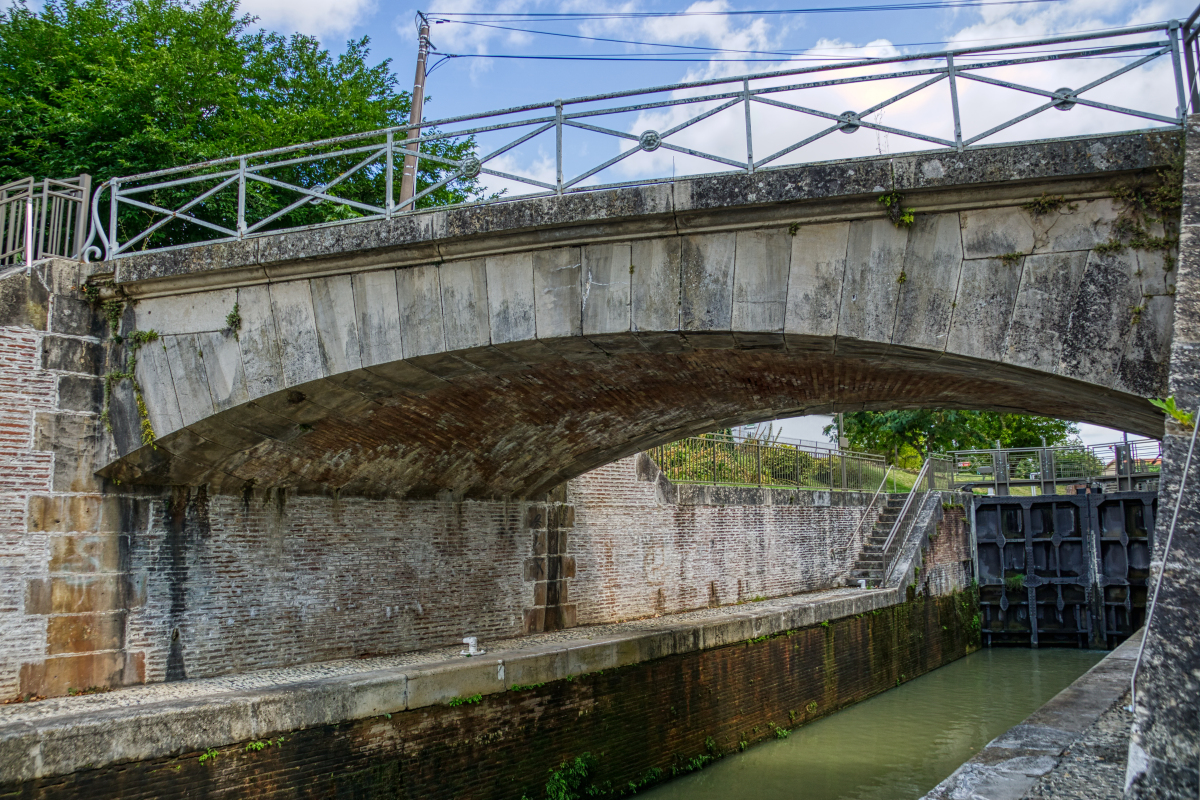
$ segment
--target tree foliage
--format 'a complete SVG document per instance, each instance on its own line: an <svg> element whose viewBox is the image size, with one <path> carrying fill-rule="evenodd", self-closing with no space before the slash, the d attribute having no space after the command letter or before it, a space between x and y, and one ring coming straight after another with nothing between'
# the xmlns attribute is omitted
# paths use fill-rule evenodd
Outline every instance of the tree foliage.
<svg viewBox="0 0 1200 800"><path fill-rule="evenodd" d="M27 176L61 178L89 172L96 181L407 123L411 94L400 89L388 59L371 65L368 38L349 42L344 53L334 57L312 37L254 30L254 17L239 14L235 0L50 0L37 12L22 3L0 13L0 183ZM339 196L382 204L382 168L377 165L339 187ZM299 166L273 177L306 186L322 185L352 162ZM475 180L458 180L426 196L421 206L461 202L480 195ZM295 197L277 188L258 183L247 200L251 216ZM345 206L324 203L303 207L292 225L356 215ZM461 160L474 150L472 139L426 144L424 152ZM442 179L444 168L423 160L418 177L418 191ZM202 216L229 212L230 197L221 197L196 210ZM189 197L182 188L153 198L163 205ZM130 226L145 220L124 220Z"/></svg>
<svg viewBox="0 0 1200 800"><path fill-rule="evenodd" d="M1062 420L1035 416L979 411L947 410L903 410L884 412L857 412L844 414L845 428L844 434L851 449L887 454L892 459L903 460L905 456L918 456L930 451L939 452L977 448L993 448L997 439L1003 448L1041 447L1043 436L1048 446L1066 444L1079 433L1078 425ZM836 420L825 428L826 435L838 433Z"/></svg>

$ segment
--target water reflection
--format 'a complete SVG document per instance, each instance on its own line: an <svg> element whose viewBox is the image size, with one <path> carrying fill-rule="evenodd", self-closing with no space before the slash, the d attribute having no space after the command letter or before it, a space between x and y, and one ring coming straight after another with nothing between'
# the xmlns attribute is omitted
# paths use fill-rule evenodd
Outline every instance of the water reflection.
<svg viewBox="0 0 1200 800"><path fill-rule="evenodd" d="M727 756L702 771L672 781L640 795L656 800L754 797L759 800L901 800L925 794L993 738L1024 719L1103 657L1104 652L1072 650L985 649L859 704L793 731L787 739L761 744L741 754Z"/></svg>

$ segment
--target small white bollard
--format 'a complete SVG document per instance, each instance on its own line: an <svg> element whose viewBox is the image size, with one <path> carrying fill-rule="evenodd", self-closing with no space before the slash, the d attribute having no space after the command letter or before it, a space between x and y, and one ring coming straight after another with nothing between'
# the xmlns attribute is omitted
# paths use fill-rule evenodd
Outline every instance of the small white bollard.
<svg viewBox="0 0 1200 800"><path fill-rule="evenodd" d="M478 638L473 636L471 637L466 637L461 641L468 646L467 650L460 651L460 655L469 656L467 657L485 654L486 650L478 648Z"/></svg>
<svg viewBox="0 0 1200 800"><path fill-rule="evenodd" d="M860 589L866 589L867 587L867 581L864 579L859 579L858 581L858 585Z"/></svg>

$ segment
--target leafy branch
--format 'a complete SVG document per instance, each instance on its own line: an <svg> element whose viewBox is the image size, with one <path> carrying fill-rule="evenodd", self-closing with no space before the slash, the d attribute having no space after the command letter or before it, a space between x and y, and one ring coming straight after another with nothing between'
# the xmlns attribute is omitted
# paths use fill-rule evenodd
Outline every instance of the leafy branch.
<svg viewBox="0 0 1200 800"><path fill-rule="evenodd" d="M1194 429L1195 425L1195 416L1194 412L1188 412L1178 408L1174 396L1164 399L1150 399L1150 403L1161 410L1166 414L1173 418L1186 430L1190 431Z"/></svg>

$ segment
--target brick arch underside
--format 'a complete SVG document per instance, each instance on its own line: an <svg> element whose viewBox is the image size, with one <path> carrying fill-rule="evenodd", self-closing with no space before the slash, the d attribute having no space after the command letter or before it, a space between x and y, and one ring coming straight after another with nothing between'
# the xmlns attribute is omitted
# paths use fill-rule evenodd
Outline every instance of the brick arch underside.
<svg viewBox="0 0 1200 800"><path fill-rule="evenodd" d="M722 427L808 413L931 407L977 409L1039 414L1107 425L1161 437L1163 417L1142 398L1031 370L940 353L838 340L796 339L752 349L724 334L666 338L656 345L674 352L648 352L646 339L629 342L639 351L596 359L522 364L491 371L475 370L443 379L414 378L406 364L383 365L293 387L209 417L126 455L99 471L106 478L139 484L208 485L211 491L236 494L250 487L285 486L304 492L376 497L441 498L534 497L575 476L648 447Z"/></svg>

